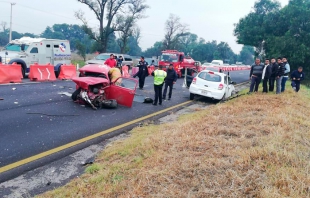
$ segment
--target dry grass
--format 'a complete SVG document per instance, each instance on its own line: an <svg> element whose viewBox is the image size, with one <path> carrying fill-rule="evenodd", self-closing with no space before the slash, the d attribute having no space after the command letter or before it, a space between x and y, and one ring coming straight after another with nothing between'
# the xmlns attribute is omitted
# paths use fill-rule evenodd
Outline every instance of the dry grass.
<svg viewBox="0 0 310 198"><path fill-rule="evenodd" d="M216 106L181 117L178 122L157 126L152 125L134 129L130 138L115 143L104 150L96 160L94 171L86 174L66 185L66 186L44 194L40 197L169 197L310 197L310 177L309 173L310 165L310 118L310 95L303 86L301 93L296 94L289 90L285 94L279 95L270 94L264 95L260 93L242 97Z"/></svg>

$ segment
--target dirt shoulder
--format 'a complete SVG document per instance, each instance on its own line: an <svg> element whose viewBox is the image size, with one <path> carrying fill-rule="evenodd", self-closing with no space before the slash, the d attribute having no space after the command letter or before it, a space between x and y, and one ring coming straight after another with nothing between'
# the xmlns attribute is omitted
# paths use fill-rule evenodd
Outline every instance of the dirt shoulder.
<svg viewBox="0 0 310 198"><path fill-rule="evenodd" d="M159 125L151 125L135 128L129 138L115 142L98 155L94 164L86 168L86 173L65 186L44 194L38 197L220 197L232 196L237 197L305 197L310 196L309 154L310 144L310 102L310 92L303 87L301 92L295 93L290 89L285 93L280 95L259 93L236 98L223 104L214 105L206 109L197 108L195 113L183 115L175 121Z"/></svg>

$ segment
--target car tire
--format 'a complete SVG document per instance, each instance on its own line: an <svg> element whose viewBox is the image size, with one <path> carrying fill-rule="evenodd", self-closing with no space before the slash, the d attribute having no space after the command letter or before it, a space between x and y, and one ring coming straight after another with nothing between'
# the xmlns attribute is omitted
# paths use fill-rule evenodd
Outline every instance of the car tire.
<svg viewBox="0 0 310 198"><path fill-rule="evenodd" d="M194 100L195 94L191 93L190 94L190 100Z"/></svg>
<svg viewBox="0 0 310 198"><path fill-rule="evenodd" d="M81 89L80 88L78 89L73 92L71 97L73 101L77 101L78 97L79 93L80 95Z"/></svg>

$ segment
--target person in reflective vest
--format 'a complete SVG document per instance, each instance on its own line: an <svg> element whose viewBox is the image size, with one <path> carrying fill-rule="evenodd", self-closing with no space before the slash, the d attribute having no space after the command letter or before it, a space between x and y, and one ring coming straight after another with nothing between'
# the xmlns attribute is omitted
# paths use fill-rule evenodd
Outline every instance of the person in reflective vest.
<svg viewBox="0 0 310 198"><path fill-rule="evenodd" d="M111 82L115 82L115 85L121 86L121 79L122 81L121 77L122 77L120 70L118 68L114 67L115 68L111 68L108 73L109 77Z"/></svg>
<svg viewBox="0 0 310 198"><path fill-rule="evenodd" d="M159 68L152 72L152 76L154 76L154 84L155 98L153 104L154 105L156 106L157 105L157 102L159 102L158 104L161 105L162 105L162 89L165 79L167 75L167 73L166 72L162 70L162 66L159 66Z"/></svg>

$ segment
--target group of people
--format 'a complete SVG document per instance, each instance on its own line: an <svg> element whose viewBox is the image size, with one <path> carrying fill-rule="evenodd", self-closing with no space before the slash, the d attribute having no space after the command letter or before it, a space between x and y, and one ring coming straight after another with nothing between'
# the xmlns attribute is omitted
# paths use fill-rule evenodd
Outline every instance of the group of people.
<svg viewBox="0 0 310 198"><path fill-rule="evenodd" d="M176 72L174 69L173 64L170 64L167 70L168 71L164 71L162 66L154 66L157 68L150 74L155 77L154 78L154 86L155 96L153 101L153 105L158 105L156 104L162 105L162 101L167 99L166 98L167 92L169 86L168 100L170 100L171 99L173 86L176 82L178 77ZM133 75L134 78L139 76L139 89L143 89L145 81L145 78L150 75L148 69L148 64L145 60L143 56L142 56L137 66L139 69L137 73ZM165 86L163 91L163 88L164 84ZM152 64L153 66L153 61Z"/></svg>
<svg viewBox="0 0 310 198"><path fill-rule="evenodd" d="M257 92L260 84L263 80L263 93L267 93L268 91L273 92L276 84L276 94L279 94L285 91L287 81L290 75L292 83L291 84L292 87L297 93L300 89L300 84L304 77L303 68L301 67L294 71L290 74L290 66L288 62L286 57L280 57L276 60L275 58L269 59L265 59L265 63L261 65L261 60L257 57L255 61L255 64L251 66L250 74L250 78L251 82L249 93Z"/></svg>
<svg viewBox="0 0 310 198"><path fill-rule="evenodd" d="M106 59L106 60L104 64L105 64L111 67L112 68L117 67L121 67L122 65L123 60L124 60L122 56L120 56L118 57L113 54L110 54L110 58Z"/></svg>

